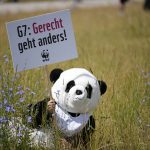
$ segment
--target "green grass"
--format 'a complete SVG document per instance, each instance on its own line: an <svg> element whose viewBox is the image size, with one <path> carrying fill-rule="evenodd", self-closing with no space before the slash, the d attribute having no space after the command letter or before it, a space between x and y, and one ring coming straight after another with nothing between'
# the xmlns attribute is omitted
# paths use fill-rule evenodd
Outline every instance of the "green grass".
<svg viewBox="0 0 150 150"><path fill-rule="evenodd" d="M6 33L5 23L9 21L36 15L52 11L52 10L41 12L11 15L0 16L0 71L1 79L0 88L6 92L9 98L8 89L13 88L15 93L19 85L22 85L24 90L28 87L37 94L33 95L28 93L24 96L26 100L24 103L34 102L44 98L50 93L50 84L48 84L48 78L47 76L52 69L56 67L62 67L64 70L73 67L83 67L89 69L91 68L93 72L99 79L103 79L108 84L108 89L94 113L96 120L96 130L93 137L93 140L90 144L93 150L138 150L148 150L150 146L150 14L142 9L142 5L128 5L125 16L118 15L118 8L112 7L88 9L80 9L72 11L72 17L76 40L77 47L79 55L78 59L51 65L44 67L26 71L20 73L14 74L12 65L12 61ZM7 55L9 59L9 63L4 63L4 55ZM14 96L12 101L19 101L18 97ZM12 83L12 78L17 75L17 79ZM3 102L3 95L0 98Z"/></svg>

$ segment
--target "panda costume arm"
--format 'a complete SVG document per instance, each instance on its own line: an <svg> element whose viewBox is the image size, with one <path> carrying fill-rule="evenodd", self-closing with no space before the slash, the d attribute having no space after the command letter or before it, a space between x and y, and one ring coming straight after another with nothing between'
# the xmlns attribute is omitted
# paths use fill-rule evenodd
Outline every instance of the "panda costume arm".
<svg viewBox="0 0 150 150"><path fill-rule="evenodd" d="M33 128L34 128L38 129L42 127L50 127L53 121L53 116L52 118L53 113L49 111L48 111L47 107L48 103L50 100L50 98L45 98L45 99L40 101L35 104L29 104L27 107L27 111L23 114L26 116L31 116L32 118L32 123L27 123ZM54 69L51 73L50 77L50 81L53 83L58 79L60 75L63 71L64 70L58 69ZM28 122L24 120L25 124L26 123ZM54 74L55 72L55 76ZM52 75L53 73L53 77Z"/></svg>
<svg viewBox="0 0 150 150"><path fill-rule="evenodd" d="M47 110L47 104L50 100L50 98L45 98L44 100L40 101L35 104L31 104L27 106L26 116L27 115L32 117L32 123L30 123L30 126L33 128L39 129L40 128L50 127L50 125L52 121L53 118L52 115L54 113Z"/></svg>

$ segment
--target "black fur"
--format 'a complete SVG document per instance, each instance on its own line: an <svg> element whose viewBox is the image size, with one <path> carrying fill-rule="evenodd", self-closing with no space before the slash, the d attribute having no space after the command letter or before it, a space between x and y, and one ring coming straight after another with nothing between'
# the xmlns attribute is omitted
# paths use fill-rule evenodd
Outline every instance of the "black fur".
<svg viewBox="0 0 150 150"><path fill-rule="evenodd" d="M78 117L80 114L81 113L77 113L67 112L73 117Z"/></svg>
<svg viewBox="0 0 150 150"><path fill-rule="evenodd" d="M52 119L52 113L48 112L47 109L47 103L50 99L51 98L47 98L43 100L36 103L37 104L32 104L28 105L27 111L28 115L28 116L32 116L32 123L30 125L34 128L39 129L37 128L42 128L49 127L51 123Z"/></svg>
<svg viewBox="0 0 150 150"><path fill-rule="evenodd" d="M50 81L53 83L55 83L57 79L58 79L60 75L63 71L62 69L58 68L54 69L53 69L50 74Z"/></svg>
<svg viewBox="0 0 150 150"><path fill-rule="evenodd" d="M107 88L107 86L105 82L103 81L98 80L100 88L101 95L102 95L106 92Z"/></svg>
<svg viewBox="0 0 150 150"><path fill-rule="evenodd" d="M92 87L89 83L86 88L87 92L87 98L91 98L92 94L93 87L92 89Z"/></svg>
<svg viewBox="0 0 150 150"><path fill-rule="evenodd" d="M75 86L75 83L72 79L69 83L68 81L65 91L67 93L68 93L70 89L74 86Z"/></svg>

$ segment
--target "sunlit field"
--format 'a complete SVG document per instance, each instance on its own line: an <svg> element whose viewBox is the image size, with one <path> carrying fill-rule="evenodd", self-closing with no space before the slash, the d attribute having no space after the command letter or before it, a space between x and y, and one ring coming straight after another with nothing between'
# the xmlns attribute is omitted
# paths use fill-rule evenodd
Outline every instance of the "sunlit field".
<svg viewBox="0 0 150 150"><path fill-rule="evenodd" d="M119 12L118 7L102 7L90 9L76 9L72 11L72 18L76 41L79 57L76 59L43 67L16 73L13 70L12 60L7 37L5 23L10 21L54 11L55 10L51 10L43 12L30 13L10 14L0 16L0 102L0 125L1 129L2 137L0 145L0 149L8 149L12 150L19 149L30 149L28 136L27 133L21 133L25 130L18 130L17 138L12 138L7 125L3 126L10 117L22 117L22 111L26 108L25 104L33 103L43 99L50 95L49 72L54 68L59 67L65 70L74 67L82 67L92 71L97 78L106 82L108 87L107 91L102 98L94 113L96 121L96 129L92 138L92 140L89 144L89 148L93 150L148 150L150 147L150 13L143 10L140 4L132 4L127 7L125 15L120 15ZM61 149L61 145L57 145L55 149ZM25 134L22 138L21 134ZM57 141L56 144L60 144Z"/></svg>

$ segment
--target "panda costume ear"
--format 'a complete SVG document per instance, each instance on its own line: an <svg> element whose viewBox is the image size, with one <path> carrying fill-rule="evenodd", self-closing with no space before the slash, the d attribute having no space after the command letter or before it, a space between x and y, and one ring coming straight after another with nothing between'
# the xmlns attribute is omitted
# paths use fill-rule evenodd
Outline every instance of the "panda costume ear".
<svg viewBox="0 0 150 150"><path fill-rule="evenodd" d="M50 74L50 81L53 83L55 83L57 79L58 79L60 75L63 71L62 69L58 68L54 69L53 69Z"/></svg>
<svg viewBox="0 0 150 150"><path fill-rule="evenodd" d="M100 88L100 92L102 96L106 91L107 89L107 86L105 82L103 81L98 80Z"/></svg>

